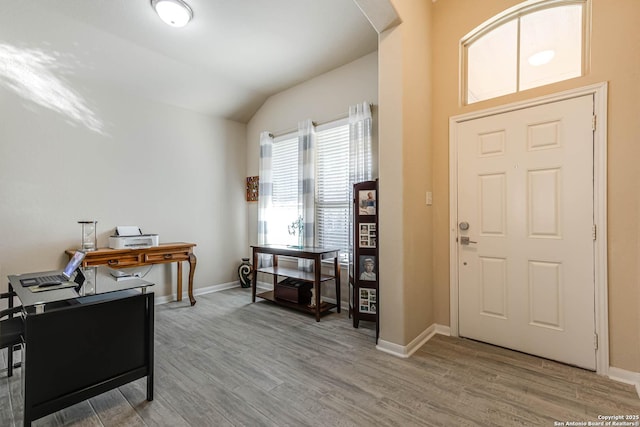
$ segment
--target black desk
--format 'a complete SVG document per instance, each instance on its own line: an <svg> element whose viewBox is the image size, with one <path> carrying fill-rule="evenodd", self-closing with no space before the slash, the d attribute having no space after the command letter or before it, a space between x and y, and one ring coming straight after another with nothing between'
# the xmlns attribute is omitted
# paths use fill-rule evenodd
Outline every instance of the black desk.
<svg viewBox="0 0 640 427"><path fill-rule="evenodd" d="M153 400L153 386L154 294L145 290L153 284L140 280L132 280L119 282L106 280L97 284L97 294L81 296L72 288L53 290L35 293L21 286L19 280L27 275L9 276L9 288L15 291L23 306L24 325L23 366L24 426L30 426L32 421L140 378L147 377L147 401Z"/></svg>

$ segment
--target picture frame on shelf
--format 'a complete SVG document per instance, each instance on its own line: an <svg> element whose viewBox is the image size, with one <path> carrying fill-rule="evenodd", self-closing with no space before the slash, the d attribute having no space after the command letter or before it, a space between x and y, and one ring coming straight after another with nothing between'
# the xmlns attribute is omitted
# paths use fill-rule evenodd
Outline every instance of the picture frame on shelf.
<svg viewBox="0 0 640 427"><path fill-rule="evenodd" d="M370 288L360 288L359 297L359 309L361 313L375 314L377 309L377 293L376 289Z"/></svg>
<svg viewBox="0 0 640 427"><path fill-rule="evenodd" d="M375 248L377 239L377 231L375 223L360 223L359 232L359 243L361 248Z"/></svg>
<svg viewBox="0 0 640 427"><path fill-rule="evenodd" d="M368 281L375 282L377 278L376 257L372 255L360 255L359 260L359 281Z"/></svg>
<svg viewBox="0 0 640 427"><path fill-rule="evenodd" d="M358 195L358 199L359 215L376 215L376 190L373 189L369 190L360 190Z"/></svg>

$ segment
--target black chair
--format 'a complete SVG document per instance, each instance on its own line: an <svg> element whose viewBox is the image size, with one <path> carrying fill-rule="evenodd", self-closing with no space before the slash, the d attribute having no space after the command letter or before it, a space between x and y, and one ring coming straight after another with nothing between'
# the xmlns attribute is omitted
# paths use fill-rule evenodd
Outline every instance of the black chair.
<svg viewBox="0 0 640 427"><path fill-rule="evenodd" d="M13 369L19 367L20 363L13 364L13 352L19 349L22 341L24 326L22 315L15 315L22 311L22 306L12 307L12 303L15 292L0 293L0 299L10 299L9 308L1 310L0 311L0 349L8 348L7 361L7 373L10 378L13 374Z"/></svg>

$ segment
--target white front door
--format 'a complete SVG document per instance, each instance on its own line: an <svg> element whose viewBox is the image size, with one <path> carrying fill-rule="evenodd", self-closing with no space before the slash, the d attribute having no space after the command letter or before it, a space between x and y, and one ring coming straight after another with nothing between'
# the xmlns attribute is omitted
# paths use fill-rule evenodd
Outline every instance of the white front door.
<svg viewBox="0 0 640 427"><path fill-rule="evenodd" d="M593 108L593 94L471 120L458 125L458 225L459 335L594 370L596 366L595 339L594 288Z"/></svg>

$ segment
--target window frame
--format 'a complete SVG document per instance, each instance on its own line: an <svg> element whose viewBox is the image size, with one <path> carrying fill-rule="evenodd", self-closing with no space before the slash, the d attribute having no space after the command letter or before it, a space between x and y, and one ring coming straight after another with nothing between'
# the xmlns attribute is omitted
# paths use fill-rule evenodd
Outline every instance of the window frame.
<svg viewBox="0 0 640 427"><path fill-rule="evenodd" d="M591 0L529 0L503 11L487 20L467 34L460 40L459 47L460 80L459 84L460 90L459 97L461 105L469 105L503 96L521 92L520 85L520 18L527 15L543 10L572 5L582 5L582 28L581 77L589 73L590 56L591 8ZM513 20L517 20L517 54L516 91L506 94L469 103L468 94L468 50L471 45L493 30ZM545 86L551 83L535 87Z"/></svg>

